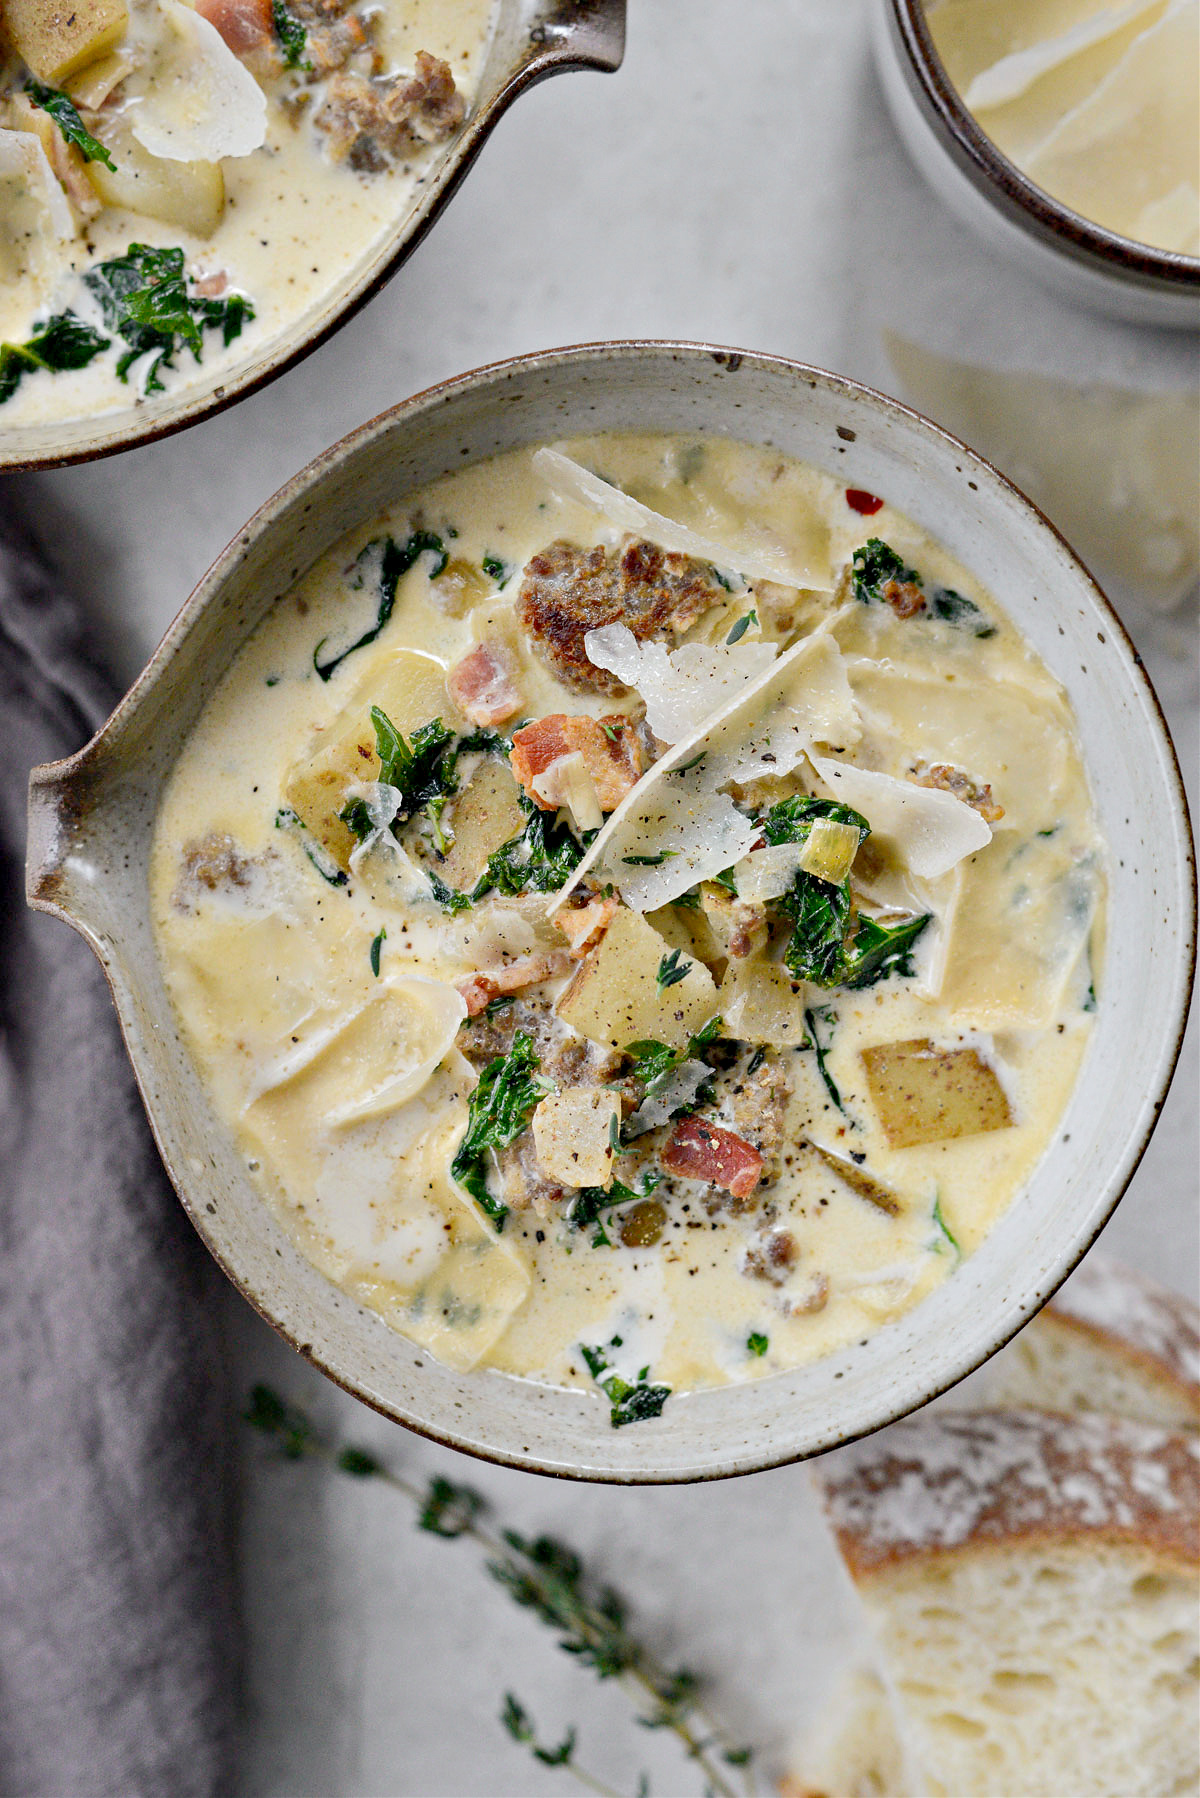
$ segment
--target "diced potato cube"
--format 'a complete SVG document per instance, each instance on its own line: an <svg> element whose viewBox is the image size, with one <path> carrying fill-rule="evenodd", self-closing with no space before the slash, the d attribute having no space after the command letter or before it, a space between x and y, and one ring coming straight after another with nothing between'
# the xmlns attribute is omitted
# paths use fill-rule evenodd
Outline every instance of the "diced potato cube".
<svg viewBox="0 0 1200 1798"><path fill-rule="evenodd" d="M443 671L432 659L403 649L383 660L377 659L362 673L347 703L320 736L315 752L291 767L282 797L345 871L357 840L338 815L345 805L349 787L378 779L379 765L370 713L372 706L381 708L405 737L438 716L450 728L458 728L459 720L446 695Z"/></svg>
<svg viewBox="0 0 1200 1798"><path fill-rule="evenodd" d="M67 90L77 106L92 109L98 109L113 91L135 67L132 58L120 53L114 53L88 64L66 83Z"/></svg>
<svg viewBox="0 0 1200 1798"><path fill-rule="evenodd" d="M440 878L455 889L469 890L484 871L489 855L523 830L527 820L518 803L518 787L505 761L494 755L484 755L468 783L441 821L454 835L445 859L434 864Z"/></svg>
<svg viewBox="0 0 1200 1798"><path fill-rule="evenodd" d="M799 1046L806 1038L804 986L792 980L783 966L759 957L743 960L731 960L719 989L718 1004L730 1034L742 1041L777 1047Z"/></svg>
<svg viewBox="0 0 1200 1798"><path fill-rule="evenodd" d="M665 940L669 948L678 949L689 959L700 959L718 981L728 959L726 952L717 939L706 914L698 907L667 905L645 914L646 920Z"/></svg>
<svg viewBox="0 0 1200 1798"><path fill-rule="evenodd" d="M211 238L221 220L225 198L224 178L219 162L165 160L151 155L128 131L112 132L105 130L103 138L117 166L114 171L98 160L86 164L86 175L104 206L120 207L182 229L201 239Z"/></svg>
<svg viewBox="0 0 1200 1798"><path fill-rule="evenodd" d="M51 85L60 85L65 78L111 49L128 27L127 0L6 0L3 9L3 30L15 50L39 79Z"/></svg>
<svg viewBox="0 0 1200 1798"><path fill-rule="evenodd" d="M974 1048L947 1050L937 1048L928 1038L877 1045L861 1051L870 1094L890 1147L897 1148L948 1140L1009 1127L1012 1121L1007 1095L997 1075Z"/></svg>
<svg viewBox="0 0 1200 1798"><path fill-rule="evenodd" d="M889 1216L899 1216L904 1208L899 1194L852 1161L834 1154L809 1140L807 1146L836 1177L858 1196Z"/></svg>
<svg viewBox="0 0 1200 1798"><path fill-rule="evenodd" d="M542 1100L533 1114L532 1126L539 1167L546 1178L572 1188L595 1186L608 1190L612 1183L615 1127L619 1125L621 1113L619 1098L604 1089L569 1087Z"/></svg>
<svg viewBox="0 0 1200 1798"><path fill-rule="evenodd" d="M849 873L859 846L861 832L856 826L828 819L818 819L814 823L801 851L799 866L805 872L832 884L841 884Z"/></svg>
<svg viewBox="0 0 1200 1798"><path fill-rule="evenodd" d="M723 952L733 958L740 959L760 951L766 946L768 935L766 915L762 906L738 898L719 883L706 881L701 886L701 907Z"/></svg>
<svg viewBox="0 0 1200 1798"><path fill-rule="evenodd" d="M617 912L599 943L582 964L558 1002L557 1011L564 1020L593 1040L620 1047L633 1040L654 1039L679 1049L718 1010L716 986L702 963L679 958L678 966L687 970L683 979L662 986L659 977L671 952L664 938L640 915L623 907Z"/></svg>
<svg viewBox="0 0 1200 1798"><path fill-rule="evenodd" d="M491 593L493 584L482 569L462 559L454 558L449 561L443 571L430 582L438 607L451 616L460 616Z"/></svg>

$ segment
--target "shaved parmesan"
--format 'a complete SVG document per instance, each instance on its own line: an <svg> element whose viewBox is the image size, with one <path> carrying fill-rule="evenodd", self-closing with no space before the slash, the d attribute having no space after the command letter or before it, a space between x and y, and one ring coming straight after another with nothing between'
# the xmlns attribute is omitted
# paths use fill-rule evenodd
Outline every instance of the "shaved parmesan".
<svg viewBox="0 0 1200 1798"><path fill-rule="evenodd" d="M47 220L54 235L67 240L75 235L74 219L64 191L55 177L41 142L33 132L0 129L0 240L7 238L24 247L23 239L36 243L44 233Z"/></svg>
<svg viewBox="0 0 1200 1798"><path fill-rule="evenodd" d="M706 721L776 659L777 647L766 642L715 645L689 643L669 652L662 643L639 643L627 626L615 624L587 632L584 643L588 658L595 666L611 671L627 685L636 689L646 703L646 719L654 735L672 745L704 728Z"/></svg>
<svg viewBox="0 0 1200 1798"><path fill-rule="evenodd" d="M972 111L1005 104L1021 96L1042 76L1082 51L1112 35L1126 24L1159 4L1159 0L1130 0L1126 5L1105 8L1089 17L1078 20L1061 33L1008 54L975 76L963 96L965 105Z"/></svg>
<svg viewBox="0 0 1200 1798"><path fill-rule="evenodd" d="M761 834L755 822L740 812L726 794L712 790L703 768L669 774L646 795L644 807L634 806L610 841L603 863L626 904L638 911L651 911L670 902L699 881L710 878L741 859ZM649 866L632 858L644 856L666 858Z"/></svg>
<svg viewBox="0 0 1200 1798"><path fill-rule="evenodd" d="M533 1113L532 1126L538 1164L546 1178L571 1188L600 1187L608 1191L613 1179L614 1140L620 1123L621 1105L616 1094L594 1088L568 1087L543 1099Z"/></svg>
<svg viewBox="0 0 1200 1798"><path fill-rule="evenodd" d="M674 1112L692 1104L701 1086L713 1076L713 1069L702 1061L689 1059L672 1071L659 1088L648 1095L625 1124L624 1135L628 1140L666 1124Z"/></svg>
<svg viewBox="0 0 1200 1798"><path fill-rule="evenodd" d="M604 816L594 783L580 751L572 751L551 762L530 780L530 789L533 795L548 807L565 808L570 812L577 829L582 832L601 828Z"/></svg>
<svg viewBox="0 0 1200 1798"><path fill-rule="evenodd" d="M833 796L865 814L875 834L892 843L915 876L931 880L950 871L961 860L987 846L991 839L991 828L975 810L945 790L917 786L911 782L819 756L811 756L812 767Z"/></svg>
<svg viewBox="0 0 1200 1798"><path fill-rule="evenodd" d="M649 508L557 450L542 447L533 455L533 469L558 497L574 501L599 514L615 528L644 537L662 547L702 559L723 570L800 587L827 589L831 584L827 570L816 571L763 526L742 528L737 541L719 542Z"/></svg>
<svg viewBox="0 0 1200 1798"><path fill-rule="evenodd" d="M719 732L720 748L730 745L725 757L726 778L742 783L792 771L816 742L845 747L855 744L861 735L858 710L839 645L824 631L818 631L799 645L794 653L780 659L778 683L768 676L759 682L753 694L745 693L747 721L730 724ZM740 729L742 742L735 744Z"/></svg>
<svg viewBox="0 0 1200 1798"><path fill-rule="evenodd" d="M733 873L739 899L759 903L779 897L790 889L800 869L804 846L795 842L756 849L734 866Z"/></svg>
<svg viewBox="0 0 1200 1798"><path fill-rule="evenodd" d="M144 91L131 98L133 136L152 155L172 161L218 161L225 157L244 157L261 146L266 136L267 101L257 82L210 22L177 0L161 0L161 8L172 30L148 68Z"/></svg>

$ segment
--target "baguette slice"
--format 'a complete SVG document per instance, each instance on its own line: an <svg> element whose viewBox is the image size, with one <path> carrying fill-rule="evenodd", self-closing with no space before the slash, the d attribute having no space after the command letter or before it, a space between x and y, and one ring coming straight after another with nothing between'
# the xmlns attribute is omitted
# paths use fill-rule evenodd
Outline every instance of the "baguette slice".
<svg viewBox="0 0 1200 1798"><path fill-rule="evenodd" d="M1172 1428L1200 1429L1200 1313L1185 1297L1106 1257L1092 1253L1042 1312L982 1370L979 1400L990 1406L1026 1406L1059 1411L1097 1411Z"/></svg>
<svg viewBox="0 0 1200 1798"><path fill-rule="evenodd" d="M895 1699L900 1757L885 1768L877 1751L879 1785L868 1766L857 1790L969 1798L1138 1798L1195 1792L1200 1776L1200 1707L1197 1584L1200 1529L1200 1445L1194 1437L1104 1416L1065 1417L1030 1411L925 1414L831 1457L817 1469L834 1535L879 1643L884 1679Z"/></svg>

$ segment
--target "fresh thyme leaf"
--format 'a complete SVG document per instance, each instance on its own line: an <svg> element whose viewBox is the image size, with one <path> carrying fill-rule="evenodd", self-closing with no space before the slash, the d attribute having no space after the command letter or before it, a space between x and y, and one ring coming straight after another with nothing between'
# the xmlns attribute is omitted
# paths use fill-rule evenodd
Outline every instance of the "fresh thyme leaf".
<svg viewBox="0 0 1200 1798"><path fill-rule="evenodd" d="M116 373L125 382L131 366L142 357L148 357L144 380L144 392L163 391L160 369L175 367L174 356L182 345L190 349L197 363L202 359L203 334L210 330L219 330L227 347L255 315L252 305L241 293L213 298L190 292L183 248L131 243L124 255L97 264L83 275L83 281L99 305L106 324L129 346L117 360Z"/></svg>
<svg viewBox="0 0 1200 1798"><path fill-rule="evenodd" d="M484 1009L484 1015L490 1018L494 1018L502 1011L514 1005L516 1001L516 994L502 994L490 1000Z"/></svg>
<svg viewBox="0 0 1200 1798"><path fill-rule="evenodd" d="M940 1251L942 1238L952 1248L956 1255L961 1256L961 1247L958 1241L946 1223L941 1209L940 1192L935 1199L932 1214L932 1220L939 1234L939 1238L935 1245Z"/></svg>
<svg viewBox="0 0 1200 1798"><path fill-rule="evenodd" d="M1094 1012L1097 1008L1097 998L1094 986L1094 979L1088 985L1086 997L1080 1008L1085 1012Z"/></svg>
<svg viewBox="0 0 1200 1798"><path fill-rule="evenodd" d="M373 975L378 979L380 972L382 947L387 935L386 927L382 927L373 939L370 948L370 963Z"/></svg>
<svg viewBox="0 0 1200 1798"><path fill-rule="evenodd" d="M242 1415L248 1424L273 1440L284 1458L297 1460L318 1447L317 1438L311 1422L304 1413L288 1405L281 1395L260 1382L253 1387L248 1405Z"/></svg>
<svg viewBox="0 0 1200 1798"><path fill-rule="evenodd" d="M910 977L914 972L912 952L916 941L932 919L933 913L926 913L888 927L863 914L859 915L855 933L846 953L842 984L851 989L862 989L891 976Z"/></svg>
<svg viewBox="0 0 1200 1798"><path fill-rule="evenodd" d="M354 1446L346 1446L336 1456L335 1464L339 1470L353 1477L365 1478L377 1475L384 1471L381 1463L367 1451Z"/></svg>
<svg viewBox="0 0 1200 1798"><path fill-rule="evenodd" d="M700 765L706 758L708 750L702 750L696 755L683 765L669 771L670 775L683 775Z"/></svg>
<svg viewBox="0 0 1200 1798"><path fill-rule="evenodd" d="M486 1176L488 1151L506 1148L525 1130L535 1107L554 1087L537 1075L541 1062L528 1032L518 1031L508 1055L495 1058L484 1067L468 1100L468 1126L451 1166L451 1175L476 1201L498 1230L502 1228L509 1208L489 1193Z"/></svg>
<svg viewBox="0 0 1200 1798"><path fill-rule="evenodd" d="M666 850L654 854L626 856L622 858L623 864L635 866L658 866L679 852Z"/></svg>
<svg viewBox="0 0 1200 1798"><path fill-rule="evenodd" d="M454 1483L443 1477L435 1475L431 1479L422 1500L418 1518L418 1528L446 1539L454 1539L470 1531L485 1505L484 1499L471 1488Z"/></svg>
<svg viewBox="0 0 1200 1798"><path fill-rule="evenodd" d="M756 611L752 609L737 620L729 632L725 640L727 646L731 646L737 643L751 626L758 624Z"/></svg>
<svg viewBox="0 0 1200 1798"><path fill-rule="evenodd" d="M283 54L284 63L287 68L311 72L312 64L305 56L307 33L303 24L289 9L283 0L271 0L272 23Z"/></svg>
<svg viewBox="0 0 1200 1798"><path fill-rule="evenodd" d="M493 579L502 590L514 572L514 565L507 563L497 556L490 554L486 554L482 557L481 564L483 571Z"/></svg>
<svg viewBox="0 0 1200 1798"><path fill-rule="evenodd" d="M505 1704L501 1714L501 1722L516 1741L529 1746L535 1759L547 1767L571 1765L576 1743L576 1731L568 1728L566 1736L556 1748L550 1749L539 1744L529 1715L510 1692L505 1694Z"/></svg>
<svg viewBox="0 0 1200 1798"><path fill-rule="evenodd" d="M766 1335L758 1332L752 1332L747 1339L747 1348L751 1354L760 1357L765 1356L769 1346L769 1340Z"/></svg>
<svg viewBox="0 0 1200 1798"><path fill-rule="evenodd" d="M661 993L673 985L685 980L692 967L693 963L681 963L681 951L677 948L672 950L661 958L656 974L656 986Z"/></svg>
<svg viewBox="0 0 1200 1798"><path fill-rule="evenodd" d="M647 1383L643 1378L632 1384L625 1381L611 1368L603 1349L580 1344L580 1351L593 1378L610 1400L612 1428L616 1428L659 1416L672 1390L669 1386Z"/></svg>
<svg viewBox="0 0 1200 1798"><path fill-rule="evenodd" d="M323 681L328 681L335 670L349 655L375 641L390 619L394 607L397 584L423 554L429 553L434 559L431 569L431 579L442 572L449 559L441 537L423 530L416 530L399 546L391 536L371 540L356 557L357 581L351 581L352 588L360 588L371 562L378 560L378 605L375 623L346 649L324 662L320 661L320 653L327 639L323 638L312 652L314 669Z"/></svg>
<svg viewBox="0 0 1200 1798"><path fill-rule="evenodd" d="M111 172L116 172L116 165L105 145L88 132L74 103L66 93L32 78L25 82L24 91L35 106L45 111L53 120L65 141L77 147L86 163L101 161Z"/></svg>
<svg viewBox="0 0 1200 1798"><path fill-rule="evenodd" d="M315 870L328 884L337 887L348 886L348 877L324 847L308 830L302 819L289 807L282 807L276 813L275 828L292 830L297 833L301 848Z"/></svg>
<svg viewBox="0 0 1200 1798"><path fill-rule="evenodd" d="M827 1069L826 1060L832 1041L832 1027L837 1025L836 1013L830 1007L806 1008L804 1015L808 1036L807 1046L812 1048L816 1058L819 1073L833 1104L848 1117L839 1089ZM830 1027L830 1036L823 1043L818 1028L819 1021Z"/></svg>
<svg viewBox="0 0 1200 1798"><path fill-rule="evenodd" d="M902 584L922 585L921 578L915 569L906 567L901 557L885 541L873 537L852 554L852 584L855 598L864 603L884 603L883 588L893 581Z"/></svg>
<svg viewBox="0 0 1200 1798"><path fill-rule="evenodd" d="M6 342L0 343L0 405L12 397L26 373L39 371L60 372L85 367L112 341L69 311L53 315L35 329L31 338L21 345Z"/></svg>

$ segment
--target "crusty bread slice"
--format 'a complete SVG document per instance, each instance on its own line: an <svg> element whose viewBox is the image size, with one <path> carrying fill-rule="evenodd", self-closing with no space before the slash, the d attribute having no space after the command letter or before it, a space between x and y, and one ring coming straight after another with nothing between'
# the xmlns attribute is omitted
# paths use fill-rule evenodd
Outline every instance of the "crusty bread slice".
<svg viewBox="0 0 1200 1798"><path fill-rule="evenodd" d="M896 1701L903 1772L890 1790L919 1790L922 1798L1157 1798L1196 1791L1200 1776L1200 1559L1200 1445L1193 1436L1100 1416L1065 1417L1034 1411L923 1414L824 1461L817 1470L834 1533L880 1644L884 1674Z"/></svg>
<svg viewBox="0 0 1200 1798"><path fill-rule="evenodd" d="M1026 1406L1062 1411L1097 1411L1173 1428L1200 1428L1200 1311L1179 1293L1094 1252L1036 1318L985 1367L969 1400L995 1407Z"/></svg>

